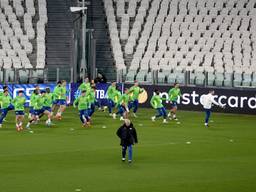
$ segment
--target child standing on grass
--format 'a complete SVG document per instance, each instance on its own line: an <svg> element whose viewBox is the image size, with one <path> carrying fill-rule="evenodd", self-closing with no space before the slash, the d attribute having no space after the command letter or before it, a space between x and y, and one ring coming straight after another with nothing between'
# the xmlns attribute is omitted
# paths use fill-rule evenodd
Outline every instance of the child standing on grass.
<svg viewBox="0 0 256 192"><path fill-rule="evenodd" d="M116 133L118 137L119 137L121 141L120 145L122 146L122 160L124 163L126 156L126 151L128 147L128 162L131 163L132 161L132 145L133 145L138 142L136 130L133 125L129 119L125 119L124 122L124 124L118 129L117 133Z"/></svg>

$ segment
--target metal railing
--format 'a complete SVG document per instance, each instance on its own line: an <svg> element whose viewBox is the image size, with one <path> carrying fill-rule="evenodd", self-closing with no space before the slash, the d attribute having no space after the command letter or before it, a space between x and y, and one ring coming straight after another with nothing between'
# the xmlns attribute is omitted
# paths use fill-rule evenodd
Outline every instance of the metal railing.
<svg viewBox="0 0 256 192"><path fill-rule="evenodd" d="M41 83L56 82L60 80L65 80L68 82L76 82L76 79L74 79L74 72L72 67L61 67L59 68L55 68L35 69L0 69L0 83L4 84L17 83L21 84L32 83Z"/></svg>
<svg viewBox="0 0 256 192"><path fill-rule="evenodd" d="M256 80L254 83L254 81L243 83L244 79L242 78L241 77L241 81L237 81L234 77L234 73L230 73L228 77L221 79L216 78L218 77L212 78L212 73L204 72L202 74L202 78L196 78L194 73L187 71L180 73L175 74L175 73L171 73L169 74L174 74L173 78L168 75L167 75L163 78L159 77L159 74L157 70L153 70L147 74L145 74L144 79L139 81L142 85L143 84L161 85L178 83L182 85L189 86L211 87L241 88L256 88ZM126 82L130 83L137 79L137 74L132 78L128 78L130 80L127 80L127 75L123 70L119 70L118 72L117 70L117 81L120 82ZM252 75L251 80L253 80L253 76Z"/></svg>

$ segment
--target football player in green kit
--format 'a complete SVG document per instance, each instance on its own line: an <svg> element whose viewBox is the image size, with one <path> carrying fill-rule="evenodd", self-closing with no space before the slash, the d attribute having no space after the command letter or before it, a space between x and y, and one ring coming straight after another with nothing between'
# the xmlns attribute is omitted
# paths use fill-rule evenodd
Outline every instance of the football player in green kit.
<svg viewBox="0 0 256 192"><path fill-rule="evenodd" d="M91 117L95 111L95 105L96 101L95 92L95 87L91 88L90 88L86 90L86 95L88 98L89 106L88 113L89 117Z"/></svg>
<svg viewBox="0 0 256 192"><path fill-rule="evenodd" d="M38 122L40 117L41 117L41 114L43 114L43 110L44 98L43 99L42 95L40 95L38 90L36 90L34 100L34 105L33 110L34 108L34 115L33 113L32 117L27 124L26 127L28 129L30 128L30 124L34 122ZM42 90L41 93L43 92Z"/></svg>
<svg viewBox="0 0 256 192"><path fill-rule="evenodd" d="M86 91L90 89L91 87L89 80L89 78L85 78L84 82L78 87L78 90L82 91L81 92L85 90Z"/></svg>
<svg viewBox="0 0 256 192"><path fill-rule="evenodd" d="M51 92L49 87L48 87L44 90L46 91L42 93L42 98L43 96L44 101L43 105L44 113L48 118L46 122L46 125L49 126L51 125L52 114L52 110L50 109L52 109L53 99L53 94Z"/></svg>
<svg viewBox="0 0 256 192"><path fill-rule="evenodd" d="M123 120L128 118L129 108L128 109L128 104L130 100L129 91L128 89L125 89L125 93L122 95L121 96L119 100L118 101L117 108L118 106L118 111L115 115L114 113L113 115L114 120L116 117L116 115L120 115L120 120Z"/></svg>
<svg viewBox="0 0 256 192"><path fill-rule="evenodd" d="M160 117L163 116L164 120L163 118L163 123L167 123L166 117L167 118L166 110L162 103L162 101L165 99L161 98L160 93L158 90L155 90L155 95L153 95L150 101L151 106L155 109L157 110L157 115L156 115L152 117L151 116L152 121L155 121L155 119Z"/></svg>
<svg viewBox="0 0 256 192"><path fill-rule="evenodd" d="M19 91L17 96L13 99L12 104L13 104L16 116L16 130L19 131L23 130L22 123L23 125L24 115L25 114L24 111L25 107L24 107L26 100L24 96L23 95L23 91Z"/></svg>
<svg viewBox="0 0 256 192"><path fill-rule="evenodd" d="M134 86L133 86L129 89L129 93L131 96L131 101L129 103L129 109L130 111L133 107L133 116L136 117L137 117L136 113L138 109L139 103L138 98L140 93L141 93L145 90L141 88L140 88L138 84L138 82L135 82Z"/></svg>
<svg viewBox="0 0 256 192"><path fill-rule="evenodd" d="M63 80L61 81L61 85L57 87L55 95L57 97L56 102L58 106L59 104L59 108L57 113L55 117L56 119L60 120L62 119L62 115L66 108L66 103L67 99L66 92L67 94L66 86L66 82L67 81Z"/></svg>
<svg viewBox="0 0 256 192"><path fill-rule="evenodd" d="M116 82L112 82L112 84L108 87L107 91L108 105L109 115L112 116L113 116L112 112L114 107L115 107L115 103L114 101L115 97L114 99L116 92Z"/></svg>
<svg viewBox="0 0 256 192"><path fill-rule="evenodd" d="M5 89L2 96L0 96L1 109L0 118L0 127L1 129L2 125L4 119L7 115L9 111L14 109L13 105L11 103L12 99L9 95L9 93L7 89Z"/></svg>
<svg viewBox="0 0 256 192"><path fill-rule="evenodd" d="M35 93L35 92L39 92L40 91L40 87L37 85L36 84L35 89L31 95L30 97L29 110L29 119L32 119L32 117L34 113L34 99L36 94Z"/></svg>
<svg viewBox="0 0 256 192"><path fill-rule="evenodd" d="M8 92L8 86L4 85L1 91L0 90L0 100L2 96L4 96L4 91L7 90ZM0 102L0 114L2 111L2 106L1 99Z"/></svg>
<svg viewBox="0 0 256 192"><path fill-rule="evenodd" d="M169 99L171 106L170 113L168 113L168 117L170 117L170 119L178 120L176 116L177 108L177 104L178 104L177 102L179 98L180 97L182 96L179 86L179 84L177 83L175 83L173 88L169 90L168 95L169 95Z"/></svg>
<svg viewBox="0 0 256 192"><path fill-rule="evenodd" d="M74 101L73 105L76 109L76 106L78 106L79 114L80 119L84 127L85 127L91 123L89 123L90 119L88 111L89 112L88 108L89 110L89 102L88 98L86 94L86 90L83 90L81 94L81 96L80 96Z"/></svg>

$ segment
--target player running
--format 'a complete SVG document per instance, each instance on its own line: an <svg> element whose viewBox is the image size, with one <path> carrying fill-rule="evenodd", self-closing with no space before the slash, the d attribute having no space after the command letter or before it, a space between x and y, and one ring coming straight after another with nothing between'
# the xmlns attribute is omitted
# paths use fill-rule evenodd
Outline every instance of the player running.
<svg viewBox="0 0 256 192"><path fill-rule="evenodd" d="M95 105L96 101L95 92L95 87L91 88L86 91L87 98L88 96L89 106L89 117L91 117L95 111Z"/></svg>
<svg viewBox="0 0 256 192"><path fill-rule="evenodd" d="M59 108L57 113L55 117L56 119L60 120L62 119L62 115L66 108L66 99L67 101L66 92L67 94L66 85L66 81L64 80L62 80L60 85L59 83L55 90L55 93L54 93L57 99L56 100L56 104L59 105Z"/></svg>
<svg viewBox="0 0 256 192"><path fill-rule="evenodd" d="M182 95L180 90L179 85L178 83L175 83L173 88L170 89L168 93L169 97L169 99L171 106L170 112L168 114L168 118L169 116L170 120L175 119L173 120L178 120L176 116L177 108L177 101Z"/></svg>
<svg viewBox="0 0 256 192"><path fill-rule="evenodd" d="M108 104L109 115L112 116L113 116L112 112L114 107L115 107L115 103L114 101L115 97L114 99L117 90L116 89L116 82L112 82L112 83L108 88L107 92Z"/></svg>
<svg viewBox="0 0 256 192"><path fill-rule="evenodd" d="M4 85L2 91L0 91L0 99L1 99L2 96L4 96L4 91L7 90L8 92L8 86L5 85L5 87ZM0 102L0 114L2 110L2 104L0 100Z"/></svg>
<svg viewBox="0 0 256 192"><path fill-rule="evenodd" d="M10 97L7 89L5 89L2 96L0 98L1 108L0 123L0 128L2 128L2 124L4 119L7 115L9 111L14 109L13 105L11 104L12 100L12 98Z"/></svg>
<svg viewBox="0 0 256 192"><path fill-rule="evenodd" d="M118 90L118 93L114 96L118 98L117 106L118 110L118 112L113 114L113 119L116 119L116 115L120 115L120 121L121 121L128 118L129 109L128 107L129 99L130 101L129 90L127 89L125 89L125 92L122 96L121 94Z"/></svg>
<svg viewBox="0 0 256 192"><path fill-rule="evenodd" d="M57 100L60 94L61 81L58 81L56 86L55 87L53 91L53 100L52 113L56 110L57 106Z"/></svg>
<svg viewBox="0 0 256 192"><path fill-rule="evenodd" d="M31 120L32 119L34 115L34 111L35 99L37 94L39 90L35 89L31 95L30 99L29 108L29 114L28 118Z"/></svg>
<svg viewBox="0 0 256 192"><path fill-rule="evenodd" d="M75 109L77 105L78 107L80 119L84 127L87 127L85 126L90 125L90 118L88 113L89 111L88 112L89 106L89 101L87 96L86 95L86 90L83 90L81 94L81 96L80 96L75 100L73 104L73 105Z"/></svg>
<svg viewBox="0 0 256 192"><path fill-rule="evenodd" d="M78 90L83 91L85 90L86 91L90 89L91 87L89 80L89 78L85 78L84 82L78 87Z"/></svg>
<svg viewBox="0 0 256 192"><path fill-rule="evenodd" d="M44 111L43 106L44 102L44 98L40 95L38 90L35 90L34 106L33 108L34 112L31 119L29 121L26 126L27 130L28 128L29 130L31 123L38 122L41 116L43 115ZM41 95L43 92L45 91L41 91Z"/></svg>
<svg viewBox="0 0 256 192"><path fill-rule="evenodd" d="M36 84L35 89L31 95L30 97L29 110L29 119L32 119L32 117L34 113L34 101L36 94L35 93L40 91L40 87L37 85Z"/></svg>
<svg viewBox="0 0 256 192"><path fill-rule="evenodd" d="M22 123L23 125L24 115L24 107L26 100L24 96L23 97L23 92L21 89L18 93L18 97L17 95L13 100L12 103L14 106L14 108L16 116L16 130L19 131L23 130Z"/></svg>
<svg viewBox="0 0 256 192"><path fill-rule="evenodd" d="M209 121L211 114L211 109L213 104L217 106L219 106L223 108L224 108L225 105L223 105L219 103L214 100L214 92L215 94L214 90L210 90L208 94L207 95L203 95L201 98L201 102L203 106L206 116L205 117L205 126L208 127L209 127Z"/></svg>
<svg viewBox="0 0 256 192"><path fill-rule="evenodd" d="M139 102L138 101L139 94L143 92L145 90L141 88L140 89L138 82L135 82L134 86L133 86L129 89L129 93L131 96L131 101L129 103L129 109L130 111L133 107L133 116L136 117L137 117L136 113L138 109Z"/></svg>
<svg viewBox="0 0 256 192"><path fill-rule="evenodd" d="M166 117L167 118L166 110L162 103L162 99L163 101L164 99L160 97L160 92L157 90L155 90L155 95L153 95L150 101L151 106L155 109L157 110L158 114L154 116L151 117L152 121L155 121L155 119L160 117L163 116L164 120L163 118L163 123L167 123Z"/></svg>
<svg viewBox="0 0 256 192"><path fill-rule="evenodd" d="M51 125L52 112L51 108L52 109L53 98L53 94L51 92L49 87L48 86L45 90L45 92L42 92L42 96L44 100L43 106L44 112L44 113L48 118L46 122L46 125L49 126Z"/></svg>

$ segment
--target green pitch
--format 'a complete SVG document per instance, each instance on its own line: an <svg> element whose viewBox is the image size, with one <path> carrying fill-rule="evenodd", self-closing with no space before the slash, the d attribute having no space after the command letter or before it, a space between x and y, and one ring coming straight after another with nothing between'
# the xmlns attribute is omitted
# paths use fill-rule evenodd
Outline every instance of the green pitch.
<svg viewBox="0 0 256 192"><path fill-rule="evenodd" d="M115 133L120 124L119 119L115 120L111 119L107 113L97 112L93 119L93 126L89 128L82 128L76 110L70 108L66 112L62 121L56 122L51 128L47 128L42 121L39 125L32 125L33 134L26 131L17 134L13 121L15 112L10 112L6 122L0 130L0 192L72 192L76 191L89 192L248 192L256 191L256 116L221 114L213 114L210 128L206 129L203 124L204 113L200 112L178 112L179 124L174 120L165 125L161 123L162 119L152 123L150 117L154 114L154 110L142 109L138 112L139 119L132 119L138 132L139 144L134 147L134 160L131 166L121 161L121 153L118 139Z"/></svg>

